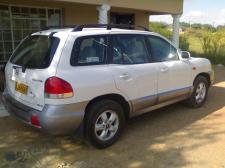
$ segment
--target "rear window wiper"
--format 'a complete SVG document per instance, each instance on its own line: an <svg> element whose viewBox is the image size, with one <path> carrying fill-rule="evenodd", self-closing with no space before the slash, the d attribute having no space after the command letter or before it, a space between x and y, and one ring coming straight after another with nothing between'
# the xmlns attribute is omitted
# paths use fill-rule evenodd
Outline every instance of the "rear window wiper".
<svg viewBox="0 0 225 168"><path fill-rule="evenodd" d="M23 65L22 67L22 71L24 74L27 68L26 65Z"/></svg>

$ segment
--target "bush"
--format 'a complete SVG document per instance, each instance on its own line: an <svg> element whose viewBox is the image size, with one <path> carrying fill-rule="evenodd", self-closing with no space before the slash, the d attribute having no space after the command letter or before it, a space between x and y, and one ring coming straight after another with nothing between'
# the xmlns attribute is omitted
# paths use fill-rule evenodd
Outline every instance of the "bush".
<svg viewBox="0 0 225 168"><path fill-rule="evenodd" d="M188 29L187 29L185 33L192 36L200 38L202 38L203 34L204 31L191 28L190 28Z"/></svg>
<svg viewBox="0 0 225 168"><path fill-rule="evenodd" d="M180 41L179 48L184 51L188 51L189 49L190 43L189 43L187 35L180 35Z"/></svg>
<svg viewBox="0 0 225 168"><path fill-rule="evenodd" d="M203 33L203 37L201 39L204 56L205 57L209 59L213 64L221 64L225 65L225 32L223 31L211 32L207 31Z"/></svg>
<svg viewBox="0 0 225 168"><path fill-rule="evenodd" d="M208 56L212 54L210 53L211 51L210 52L211 48L210 50L211 46L211 42L210 33L209 32L205 32L203 35L203 36L201 39L202 46L203 52L206 56Z"/></svg>
<svg viewBox="0 0 225 168"><path fill-rule="evenodd" d="M156 32L165 37L169 39L171 39L172 32L169 30L168 29L166 24L155 22L151 22L149 28L150 26L150 30L154 32Z"/></svg>

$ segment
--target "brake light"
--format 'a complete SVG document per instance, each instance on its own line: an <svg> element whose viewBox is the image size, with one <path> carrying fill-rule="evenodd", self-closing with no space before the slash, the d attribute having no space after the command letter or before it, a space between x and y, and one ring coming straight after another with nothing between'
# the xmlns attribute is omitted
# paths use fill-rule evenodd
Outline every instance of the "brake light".
<svg viewBox="0 0 225 168"><path fill-rule="evenodd" d="M47 79L45 83L45 97L53 99L58 99L69 98L73 96L73 90L70 84L66 81L60 78L56 77L51 77Z"/></svg>

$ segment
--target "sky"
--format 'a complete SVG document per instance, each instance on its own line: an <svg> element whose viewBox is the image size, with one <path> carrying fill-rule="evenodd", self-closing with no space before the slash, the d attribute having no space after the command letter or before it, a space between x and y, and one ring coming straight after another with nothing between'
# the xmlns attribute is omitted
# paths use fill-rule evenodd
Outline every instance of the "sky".
<svg viewBox="0 0 225 168"><path fill-rule="evenodd" d="M180 20L183 22L192 23L212 24L212 25L216 26L221 25L225 25L225 0L184 0L184 7L183 14ZM152 21L160 21L168 23L172 23L172 17L169 15L160 15L158 16L151 16L150 19Z"/></svg>

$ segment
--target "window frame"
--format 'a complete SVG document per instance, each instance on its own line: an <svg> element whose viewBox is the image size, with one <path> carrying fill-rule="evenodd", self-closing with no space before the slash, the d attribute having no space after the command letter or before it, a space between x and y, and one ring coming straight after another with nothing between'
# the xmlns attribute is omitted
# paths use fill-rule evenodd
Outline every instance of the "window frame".
<svg viewBox="0 0 225 168"><path fill-rule="evenodd" d="M100 34L96 35L92 35L82 36L76 38L73 44L72 51L70 55L70 65L74 67L75 66L90 66L99 65L103 65L107 64L108 57L109 43L109 36L106 34ZM76 52L77 52L75 48L77 47L79 48L79 52L80 52L81 42L85 39L91 38L95 38L96 37L101 37L106 38L107 46L106 45L106 50L104 54L105 54L102 62L98 63L78 63L78 56Z"/></svg>
<svg viewBox="0 0 225 168"><path fill-rule="evenodd" d="M166 62L175 61L179 61L180 59L179 52L178 52L179 50L173 45L175 44L173 44L168 40L163 37L155 35L147 35L146 38L146 42L148 45L148 49L151 55L152 61L153 62L155 63L160 62ZM157 38L163 41L168 44L176 50L177 58L176 60L172 60L158 61L157 60L154 56L152 49L152 45L148 39L150 37Z"/></svg>
<svg viewBox="0 0 225 168"><path fill-rule="evenodd" d="M108 64L121 65L138 65L152 63L152 57L150 51L149 53L148 45L146 39L146 34L142 34L130 33L121 33L119 34L110 34L109 37L109 41L110 41L109 45L108 60ZM148 61L145 63L139 63L127 64L123 62L119 64L113 63L113 49L112 47L113 43L112 38L113 36L117 36L119 35L123 35L121 36L126 35L139 36L143 37L145 48L146 46L147 57Z"/></svg>

